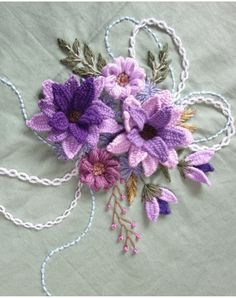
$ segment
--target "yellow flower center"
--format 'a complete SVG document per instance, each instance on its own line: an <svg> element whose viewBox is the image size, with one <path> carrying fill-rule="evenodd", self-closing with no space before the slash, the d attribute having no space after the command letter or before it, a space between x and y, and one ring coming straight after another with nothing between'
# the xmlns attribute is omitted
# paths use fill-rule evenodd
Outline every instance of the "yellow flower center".
<svg viewBox="0 0 236 298"><path fill-rule="evenodd" d="M93 173L95 176L99 176L101 175L105 172L105 168L103 164L99 162L96 162L93 166Z"/></svg>

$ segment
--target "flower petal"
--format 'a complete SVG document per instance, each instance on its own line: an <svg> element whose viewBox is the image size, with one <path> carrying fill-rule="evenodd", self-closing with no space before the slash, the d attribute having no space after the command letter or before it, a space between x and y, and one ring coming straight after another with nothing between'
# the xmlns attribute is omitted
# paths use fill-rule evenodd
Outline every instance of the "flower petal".
<svg viewBox="0 0 236 298"><path fill-rule="evenodd" d="M171 118L172 111L172 107L164 107L164 108L155 113L148 121L148 125L149 124L155 128L157 129L164 128L169 122Z"/></svg>
<svg viewBox="0 0 236 298"><path fill-rule="evenodd" d="M53 92L52 85L56 82L54 82L51 80L45 80L45 82L44 80L42 84L43 94L44 96L47 101L52 103L53 101Z"/></svg>
<svg viewBox="0 0 236 298"><path fill-rule="evenodd" d="M158 198L164 201L173 203L177 203L177 198L174 193L169 190L165 188L162 187L160 188L161 192L161 196Z"/></svg>
<svg viewBox="0 0 236 298"><path fill-rule="evenodd" d="M94 82L93 78L89 78L84 81L81 84L76 90L74 94L72 105L73 105L73 109L79 111L84 112L90 105L94 99L95 95L95 91Z"/></svg>
<svg viewBox="0 0 236 298"><path fill-rule="evenodd" d="M62 146L64 151L66 155L69 159L73 159L79 151L81 149L82 145L83 144L79 144L77 140L72 136L68 136L62 143Z"/></svg>
<svg viewBox="0 0 236 298"><path fill-rule="evenodd" d="M214 167L209 163L205 163L207 164L197 165L199 166L193 166L199 169L205 173L209 172L213 172L214 171Z"/></svg>
<svg viewBox="0 0 236 298"><path fill-rule="evenodd" d="M59 132L54 130L52 130L49 134L47 138L49 140L47 141L54 142L61 142L68 136L68 132L67 131L63 132Z"/></svg>
<svg viewBox="0 0 236 298"><path fill-rule="evenodd" d="M111 119L107 119L103 120L103 121L99 127L100 133L116 133L122 130L123 129L122 125L119 125L116 121L115 119L109 118Z"/></svg>
<svg viewBox="0 0 236 298"><path fill-rule="evenodd" d="M164 141L159 137L156 137L152 139L145 142L143 146L143 149L149 153L152 156L156 158L162 163L166 162L168 159L168 149Z"/></svg>
<svg viewBox="0 0 236 298"><path fill-rule="evenodd" d="M157 198L153 198L153 199L149 201L148 199L145 203L144 202L146 214L149 220L153 222L157 222L156 221L159 215L160 210L159 205L156 199Z"/></svg>
<svg viewBox="0 0 236 298"><path fill-rule="evenodd" d="M50 131L51 129L51 128L48 123L48 118L45 114L41 113L37 113L39 114L35 114L31 119L26 121L27 126L34 130L39 132Z"/></svg>
<svg viewBox="0 0 236 298"><path fill-rule="evenodd" d="M101 76L98 77L94 79L95 95L94 94L96 100L97 99L98 99L102 92L104 88L105 82L105 78Z"/></svg>
<svg viewBox="0 0 236 298"><path fill-rule="evenodd" d="M140 136L139 131L135 128L133 128L127 135L128 140L133 144L138 147L142 147L143 146L145 142L143 138Z"/></svg>
<svg viewBox="0 0 236 298"><path fill-rule="evenodd" d="M171 212L168 202L164 201L165 200L158 199L157 202L158 200L160 211L160 215L167 215L171 213Z"/></svg>
<svg viewBox="0 0 236 298"><path fill-rule="evenodd" d="M70 98L68 90L62 85L57 83L55 83L52 85L53 93L53 101L57 109L62 112L67 113L69 108L70 102Z"/></svg>
<svg viewBox="0 0 236 298"><path fill-rule="evenodd" d="M66 115L62 112L58 112L53 115L53 116L48 122L50 126L54 128L56 130L60 132L62 132L66 131L69 125L68 119L67 119Z"/></svg>
<svg viewBox="0 0 236 298"><path fill-rule="evenodd" d="M102 115L103 119L115 118L115 114L113 110L108 106L100 100L95 100L94 102L93 100L92 107L93 107Z"/></svg>
<svg viewBox="0 0 236 298"><path fill-rule="evenodd" d="M158 166L159 163L157 158L155 158L150 155L148 155L142 162L143 169L144 171L144 175L147 177L151 176L156 170Z"/></svg>
<svg viewBox="0 0 236 298"><path fill-rule="evenodd" d="M127 152L129 150L130 146L131 145L129 139L128 141L127 137L125 133L121 133L123 134L119 134L107 147L107 151L111 152L115 154L121 154Z"/></svg>
<svg viewBox="0 0 236 298"><path fill-rule="evenodd" d="M89 132L86 139L86 143L93 148L96 147L97 144L99 140L99 128L96 126L92 126L91 128L90 126Z"/></svg>
<svg viewBox="0 0 236 298"><path fill-rule="evenodd" d="M80 127L76 124L74 123L70 123L69 125L69 129L71 133L76 139L79 143L83 143L85 142L88 135L88 130L84 129L85 128Z"/></svg>
<svg viewBox="0 0 236 298"><path fill-rule="evenodd" d="M132 167L137 167L140 162L144 160L147 156L148 155L147 152L146 152L139 148L133 145L131 145L131 147L129 151L129 165Z"/></svg>
<svg viewBox="0 0 236 298"><path fill-rule="evenodd" d="M184 173L185 177L186 177L192 180L196 181L200 183L204 183L210 186L211 184L208 178L203 171L200 170L194 167L187 167L184 169Z"/></svg>
<svg viewBox="0 0 236 298"><path fill-rule="evenodd" d="M103 119L102 115L94 105L91 105L86 109L80 118L78 122L78 124L84 127L88 127L92 125L99 125L102 123Z"/></svg>
<svg viewBox="0 0 236 298"><path fill-rule="evenodd" d="M215 152L214 150L200 150L202 151L198 151L189 155L185 158L185 161L189 162L191 165L196 166L204 164L209 162L212 157L214 156Z"/></svg>
<svg viewBox="0 0 236 298"><path fill-rule="evenodd" d="M177 150L172 149L168 151L168 158L166 162L162 163L165 166L169 168L175 168L177 166L178 162L178 155L176 151Z"/></svg>
<svg viewBox="0 0 236 298"><path fill-rule="evenodd" d="M71 75L68 80L64 83L65 88L68 90L71 95L72 98L75 91L76 91L79 86L79 82L76 77L77 76Z"/></svg>
<svg viewBox="0 0 236 298"><path fill-rule="evenodd" d="M192 137L191 133L186 129L184 129L177 127L179 128L165 128L161 130L158 131L158 135L162 138L170 150L171 149L178 147L184 147L190 144Z"/></svg>
<svg viewBox="0 0 236 298"><path fill-rule="evenodd" d="M158 96L156 95L153 96L146 100L142 103L142 107L146 112L149 117L150 117L157 112L161 108L161 104Z"/></svg>
<svg viewBox="0 0 236 298"><path fill-rule="evenodd" d="M48 101L44 99L38 102L38 105L40 109L46 116L51 117L53 116L56 111L55 106L53 103L51 103Z"/></svg>

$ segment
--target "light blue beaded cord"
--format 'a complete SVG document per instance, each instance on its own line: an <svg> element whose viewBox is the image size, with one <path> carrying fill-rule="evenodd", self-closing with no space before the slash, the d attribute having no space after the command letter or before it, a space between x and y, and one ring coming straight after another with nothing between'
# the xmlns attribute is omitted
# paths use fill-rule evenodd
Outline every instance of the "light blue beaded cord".
<svg viewBox="0 0 236 298"><path fill-rule="evenodd" d="M85 228L83 232L74 240L65 244L54 249L48 254L43 263L41 267L41 281L42 287L47 296L51 296L52 295L48 289L47 288L45 277L45 273L46 269L48 263L52 257L68 248L73 246L79 243L82 238L84 238L89 231L91 227L93 221L95 210L95 198L94 193L90 189L92 200L92 204L90 212L90 215L88 223Z"/></svg>

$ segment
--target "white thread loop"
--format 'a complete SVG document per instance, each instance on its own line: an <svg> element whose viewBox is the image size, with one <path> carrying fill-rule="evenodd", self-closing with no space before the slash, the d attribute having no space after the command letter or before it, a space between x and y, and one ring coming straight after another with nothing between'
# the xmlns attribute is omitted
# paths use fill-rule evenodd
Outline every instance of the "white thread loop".
<svg viewBox="0 0 236 298"><path fill-rule="evenodd" d="M164 21L160 21L154 18L148 18L150 19L145 19L141 21L138 25L135 26L131 34L130 38L130 42L129 53L132 58L135 58L135 40L136 36L141 28L143 28L148 25L149 26L156 26L160 29L166 32L171 38L173 42L176 47L178 52L181 59L181 64L182 70L180 76L180 82L177 86L176 93L175 91L174 96L175 100L178 100L180 96L181 91L184 90L185 86L185 82L186 82L189 76L189 62L186 56L186 51L184 47L183 46L181 39L176 35L175 30L167 25Z"/></svg>
<svg viewBox="0 0 236 298"><path fill-rule="evenodd" d="M221 148L226 146L229 145L230 141L232 137L235 133L235 129L234 120L233 115L232 117L230 106L228 106L221 101L215 99L202 96L197 96L199 97L194 97L181 100L181 105L184 107L198 103L199 104L203 103L209 105L213 106L217 109L221 111L224 116L228 119L228 122L225 128L215 134L215 136L219 136L225 129L225 135L220 142L211 146L199 146L196 142L190 145L189 148L194 151L209 149L216 151L220 150ZM211 139L210 138L205 138L207 141Z"/></svg>
<svg viewBox="0 0 236 298"><path fill-rule="evenodd" d="M49 228L60 223L71 214L71 211L76 207L78 202L81 195L81 192L82 184L79 182L76 190L74 199L73 200L70 204L68 208L62 213L62 215L56 217L55 219L47 221L46 223L42 223L34 224L30 222L26 221L23 220L14 216L9 212L6 210L4 206L0 205L0 213L8 220L14 223L15 225L25 227L23 228L31 229L39 231L46 228Z"/></svg>

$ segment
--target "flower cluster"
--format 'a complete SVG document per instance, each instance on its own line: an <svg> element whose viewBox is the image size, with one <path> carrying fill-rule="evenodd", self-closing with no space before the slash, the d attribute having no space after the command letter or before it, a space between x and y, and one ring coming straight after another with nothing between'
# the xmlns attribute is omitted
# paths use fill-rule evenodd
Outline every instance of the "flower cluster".
<svg viewBox="0 0 236 298"><path fill-rule="evenodd" d="M178 198L166 187L146 183L144 178L158 174L159 168L167 172L171 169L178 168L182 176L203 183L210 184L206 173L214 170L209 161L215 153L209 149L193 153L180 160L179 151L188 147L193 141L191 125L184 123L194 115L191 111L186 112L183 108L173 104L172 92L166 90L162 90L147 78L143 69L139 67L135 59L119 57L102 68L101 73L79 80L73 75L63 84L49 80L43 82L43 97L38 104L41 111L27 121L27 125L35 131L47 133L47 140L54 144L60 154L65 159L73 159L78 158L80 153L82 154L79 165L80 181L95 191L113 189L106 209L114 208L111 229L115 229L119 226L118 241L124 241L123 251L127 253L130 245L134 254L138 252L133 237L137 239L141 236L133 231L134 223L124 217L126 210L118 199L116 191L122 200L125 197L118 186L119 181L126 188L129 203L133 202L137 192L139 180L144 183L142 199L147 216L150 221L155 222L159 215L167 215L171 213L169 203L176 203Z"/></svg>

